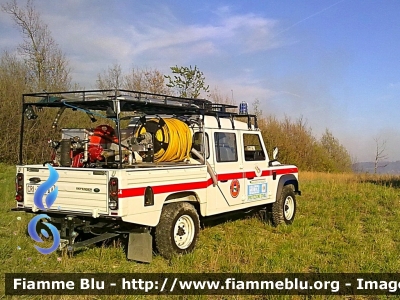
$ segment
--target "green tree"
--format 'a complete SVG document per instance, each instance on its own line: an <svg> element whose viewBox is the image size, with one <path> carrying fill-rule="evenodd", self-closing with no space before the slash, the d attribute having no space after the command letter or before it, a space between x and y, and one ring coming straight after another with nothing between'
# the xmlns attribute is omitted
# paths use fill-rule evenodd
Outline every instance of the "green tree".
<svg viewBox="0 0 400 300"><path fill-rule="evenodd" d="M307 126L307 122L301 117L296 120L292 120L287 116L282 120L278 120L275 116L271 115L264 117L259 108L259 101L255 101L253 111L258 117L258 123L263 136L266 148L269 153L276 145L279 149L279 156L278 158L281 163L297 165L300 170L307 171L334 172L346 172L351 171L352 162L349 154L329 130L326 131L320 140L316 139L312 133L311 128Z"/></svg>
<svg viewBox="0 0 400 300"><path fill-rule="evenodd" d="M176 90L178 95L182 97L194 98L198 98L202 91L208 93L209 91L209 85L205 85L205 78L202 72L195 66L193 70L192 66L186 67L182 66L180 67L176 66L171 68L173 76L167 75L164 76L169 82L165 85Z"/></svg>
<svg viewBox="0 0 400 300"><path fill-rule="evenodd" d="M343 145L341 145L338 139L334 137L332 133L327 129L326 129L320 140L321 147L326 151L326 153L331 162L332 170L327 171L342 172L351 171L352 164L350 155Z"/></svg>

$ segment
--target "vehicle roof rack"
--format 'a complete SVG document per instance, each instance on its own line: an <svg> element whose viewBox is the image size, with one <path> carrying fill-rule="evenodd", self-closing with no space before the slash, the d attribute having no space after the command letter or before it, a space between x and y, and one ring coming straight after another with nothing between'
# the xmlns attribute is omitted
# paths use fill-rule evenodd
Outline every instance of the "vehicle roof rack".
<svg viewBox="0 0 400 300"><path fill-rule="evenodd" d="M247 117L247 122L250 129L251 125L251 120L253 117L255 127L258 128L257 123L256 116L248 114L244 115L228 111L231 109L238 109L237 105L215 103L205 99L190 98L138 91L122 89L97 89L99 90L52 92L46 92L23 94L23 111L32 105L38 108L49 107L67 107L89 111L97 110L106 112L108 117L112 117L109 111L114 111L116 99L120 103L119 110L122 112L131 112L142 113L151 115L162 114L172 114L176 115L189 114L211 115L216 117L220 126L219 118L230 118L234 129L234 117Z"/></svg>
<svg viewBox="0 0 400 300"><path fill-rule="evenodd" d="M186 98L160 94L119 89L115 90L108 89L108 90L69 91L67 92L46 92L26 94L23 95L23 106L33 105L37 107L61 107L67 104L80 107L84 109L106 111L110 108L114 109L114 101L117 100L120 102L120 111L140 111L146 113L151 112L169 112L170 110L182 112L195 112L201 110L209 111L213 105L211 101L203 99Z"/></svg>

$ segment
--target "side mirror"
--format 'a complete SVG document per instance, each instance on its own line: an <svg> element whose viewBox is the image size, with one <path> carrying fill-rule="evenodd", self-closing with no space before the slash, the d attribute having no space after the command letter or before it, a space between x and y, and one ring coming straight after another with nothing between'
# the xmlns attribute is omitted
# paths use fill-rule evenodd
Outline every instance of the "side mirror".
<svg viewBox="0 0 400 300"><path fill-rule="evenodd" d="M273 160L276 160L278 155L278 147L274 147L273 150Z"/></svg>
<svg viewBox="0 0 400 300"><path fill-rule="evenodd" d="M278 153L278 149L279 148L275 147L274 146L272 156L272 160L269 161L269 166L279 165L280 164L277 160Z"/></svg>

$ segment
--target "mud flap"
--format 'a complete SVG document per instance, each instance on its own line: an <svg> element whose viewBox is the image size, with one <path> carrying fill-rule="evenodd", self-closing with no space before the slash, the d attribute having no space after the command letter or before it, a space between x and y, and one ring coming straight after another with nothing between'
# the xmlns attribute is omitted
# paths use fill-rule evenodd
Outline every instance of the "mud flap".
<svg viewBox="0 0 400 300"><path fill-rule="evenodd" d="M129 232L128 248L127 255L127 259L141 262L150 263L152 260L152 235L148 232Z"/></svg>

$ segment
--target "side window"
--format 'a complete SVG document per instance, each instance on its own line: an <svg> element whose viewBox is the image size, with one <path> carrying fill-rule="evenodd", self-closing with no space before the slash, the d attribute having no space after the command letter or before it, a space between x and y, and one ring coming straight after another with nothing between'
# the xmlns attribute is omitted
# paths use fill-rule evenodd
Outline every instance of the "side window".
<svg viewBox="0 0 400 300"><path fill-rule="evenodd" d="M193 136L192 147L201 153L204 151L204 155L206 159L208 159L210 155L209 146L209 140L208 135L209 134L205 133L204 150L203 147L203 132L195 132ZM198 159L193 153L192 156L194 159Z"/></svg>
<svg viewBox="0 0 400 300"><path fill-rule="evenodd" d="M245 133L243 134L245 161L261 161L266 159L265 154L262 148L260 138L258 134L249 134Z"/></svg>
<svg viewBox="0 0 400 300"><path fill-rule="evenodd" d="M235 133L216 132L215 134L214 132L216 158L217 162L234 162L238 161L238 159L236 137Z"/></svg>

